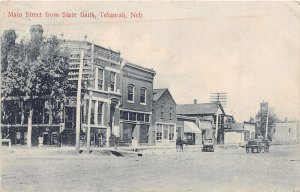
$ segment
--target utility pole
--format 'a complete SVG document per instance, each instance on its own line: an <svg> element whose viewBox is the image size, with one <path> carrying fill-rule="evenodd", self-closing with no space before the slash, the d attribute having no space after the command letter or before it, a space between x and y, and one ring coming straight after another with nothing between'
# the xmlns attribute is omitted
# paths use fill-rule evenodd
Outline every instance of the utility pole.
<svg viewBox="0 0 300 192"><path fill-rule="evenodd" d="M79 74L78 78L77 91L76 110L76 137L75 152L77 156L79 154L80 144L80 133L81 117L80 119L81 113L81 86L82 82L83 64L84 50L81 50L80 59Z"/></svg>
<svg viewBox="0 0 300 192"><path fill-rule="evenodd" d="M266 124L266 128L265 139L268 139L268 123L269 113L269 109L267 109L267 115Z"/></svg>
<svg viewBox="0 0 300 192"><path fill-rule="evenodd" d="M87 119L88 117L87 122L87 131L86 129L87 133L87 153L90 153L90 129L91 121L90 123L91 117L92 101L92 90L90 90L89 93L89 97L88 112ZM92 65L94 62L94 42L92 45Z"/></svg>

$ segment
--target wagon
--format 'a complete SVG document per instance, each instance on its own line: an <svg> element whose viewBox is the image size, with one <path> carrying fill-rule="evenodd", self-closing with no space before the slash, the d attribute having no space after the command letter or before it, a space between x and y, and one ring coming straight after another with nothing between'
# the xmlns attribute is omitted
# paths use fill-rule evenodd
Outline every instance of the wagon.
<svg viewBox="0 0 300 192"><path fill-rule="evenodd" d="M202 152L214 152L214 144L212 139L203 139L203 143Z"/></svg>
<svg viewBox="0 0 300 192"><path fill-rule="evenodd" d="M251 139L253 140L249 140L246 145L246 151L248 154L251 150L251 153L255 152L259 153L263 151L265 152L269 152L269 148L270 144L268 140L264 139Z"/></svg>

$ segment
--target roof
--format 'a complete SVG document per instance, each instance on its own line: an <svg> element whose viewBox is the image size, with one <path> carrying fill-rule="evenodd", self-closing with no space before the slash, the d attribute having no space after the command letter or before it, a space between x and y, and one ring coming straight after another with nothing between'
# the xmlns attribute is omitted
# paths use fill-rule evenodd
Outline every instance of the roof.
<svg viewBox="0 0 300 192"><path fill-rule="evenodd" d="M152 73L155 75L156 75L155 71L152 69L146 68L129 62L126 62L124 66L129 66L140 70Z"/></svg>
<svg viewBox="0 0 300 192"><path fill-rule="evenodd" d="M189 133L201 133L201 130L197 127L195 123L187 121L184 121L184 132Z"/></svg>
<svg viewBox="0 0 300 192"><path fill-rule="evenodd" d="M233 123L232 122L230 131L244 131L244 123Z"/></svg>
<svg viewBox="0 0 300 192"><path fill-rule="evenodd" d="M163 94L167 89L168 88L163 88L165 89L153 89L153 101L157 101Z"/></svg>
<svg viewBox="0 0 300 192"><path fill-rule="evenodd" d="M178 104L176 108L176 114L186 115L197 114L214 114L217 112L218 106L219 105L223 113L225 114L224 110L223 110L222 106L217 103L203 103L199 104Z"/></svg>

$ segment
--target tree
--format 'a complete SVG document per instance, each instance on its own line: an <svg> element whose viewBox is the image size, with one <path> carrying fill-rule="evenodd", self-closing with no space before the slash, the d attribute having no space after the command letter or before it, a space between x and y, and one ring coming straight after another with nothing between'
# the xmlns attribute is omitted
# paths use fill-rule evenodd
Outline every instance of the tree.
<svg viewBox="0 0 300 192"><path fill-rule="evenodd" d="M66 101L69 88L67 81L68 75L68 65L69 61L68 53L66 50L62 50L59 46L59 40L54 35L49 38L31 39L31 41L26 43L24 39L18 44L5 42L5 40L1 42L2 46L1 54L2 58L2 96L2 101L9 97L18 97L22 102L23 100L22 110L29 113L28 118L27 146L31 148L31 141L32 119L33 112L38 101L42 98L48 98L51 103L58 103L61 101ZM56 108L55 110L60 110Z"/></svg>
<svg viewBox="0 0 300 192"><path fill-rule="evenodd" d="M257 122L257 128L256 132L261 134L264 138L265 137L270 140L271 141L272 141L273 133L272 125L273 126L275 122L279 121L279 119L275 113L274 113L272 109L269 109L268 122L268 133L267 138L266 135L266 130L267 116L266 114L262 114L260 111L256 114L255 119Z"/></svg>

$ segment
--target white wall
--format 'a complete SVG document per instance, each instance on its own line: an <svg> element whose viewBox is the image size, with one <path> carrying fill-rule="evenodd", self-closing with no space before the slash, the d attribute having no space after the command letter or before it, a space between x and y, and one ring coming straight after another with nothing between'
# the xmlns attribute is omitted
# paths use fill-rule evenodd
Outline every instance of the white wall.
<svg viewBox="0 0 300 192"><path fill-rule="evenodd" d="M298 127L297 123L293 122L284 122L282 123L275 123L274 129L273 140L274 143L283 143L281 144L290 143L296 143L297 141Z"/></svg>
<svg viewBox="0 0 300 192"><path fill-rule="evenodd" d="M225 134L224 143L227 144L244 144L244 132L226 132Z"/></svg>

